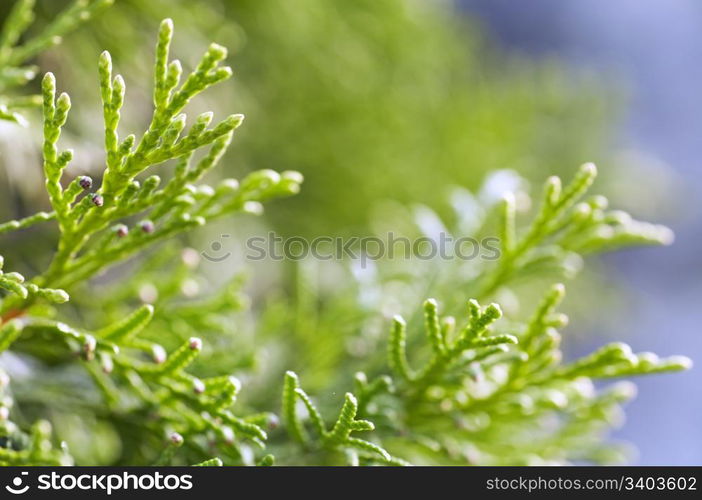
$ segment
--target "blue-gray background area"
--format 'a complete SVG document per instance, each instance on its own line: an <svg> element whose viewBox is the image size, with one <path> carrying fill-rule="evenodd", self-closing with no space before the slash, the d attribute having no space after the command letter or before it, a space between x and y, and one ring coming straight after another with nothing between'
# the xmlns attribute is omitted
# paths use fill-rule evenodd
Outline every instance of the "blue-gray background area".
<svg viewBox="0 0 702 500"><path fill-rule="evenodd" d="M614 433L615 437L635 443L639 451L634 463L649 465L702 465L702 332L702 286L700 282L702 255L702 179L700 173L702 153L702 2L694 0L532 0L525 2L510 0L460 0L461 7L478 19L495 41L508 49L536 56L555 56L571 67L589 70L601 75L605 81L611 75L624 82L628 93L626 120L618 123L615 137L616 147L635 149L662 161L684 183L684 213L658 219L675 229L676 239L674 246L630 252L621 252L607 259L631 290L635 315L619 322L609 334L614 338L625 338L636 351L648 350L667 355L680 353L691 357L697 366L685 373L637 379L640 394L628 407L626 425Z"/></svg>

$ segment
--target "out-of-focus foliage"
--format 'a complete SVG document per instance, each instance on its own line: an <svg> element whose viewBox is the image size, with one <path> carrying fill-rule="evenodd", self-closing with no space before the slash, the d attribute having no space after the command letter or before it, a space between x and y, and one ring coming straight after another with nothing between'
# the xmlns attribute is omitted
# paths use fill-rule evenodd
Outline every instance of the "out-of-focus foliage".
<svg viewBox="0 0 702 500"><path fill-rule="evenodd" d="M511 168L540 183L544 172L563 173L566 165L579 164L584 156L596 161L608 112L602 94L592 83L567 76L559 67L548 62L531 63L495 52L484 40L479 28L445 0L297 0L211 0L203 3L182 0L120 1L111 9L109 18L101 18L69 40L70 51L50 53L46 62L68 73L76 71L72 84L93 93L93 84L66 58L91 61L95 50L106 48L146 76L149 66L131 55L149 46L148 29L166 12L189 31L187 40L176 45L185 63L193 64L195 41L204 43L212 39L232 49L239 86L213 94L207 105L229 99L250 118L250 126L237 137L235 152L225 157L225 176L254 168L297 169L305 175L308 188L284 207L273 208L268 215L280 232L307 235L368 232L371 206L383 199L425 203L446 214L445 186L455 184L474 189L489 170ZM147 94L134 93L129 100L138 118ZM88 116L81 122L91 128L95 119ZM324 205L324 217L317 208Z"/></svg>
<svg viewBox="0 0 702 500"><path fill-rule="evenodd" d="M637 243L669 243L670 233L666 228L633 221L620 212L606 210L606 200L599 196L583 197L595 174L593 165L584 165L571 183L561 189L558 178L550 178L532 222L515 219L510 195L500 202L476 202L474 214L484 214L483 223L454 230L454 235L500 234L506 244L498 261L436 261L426 273L412 274L413 262L376 262L376 271L349 273L331 288L321 275L343 271L344 264L300 262L297 293L289 297L271 297L264 306L250 309L239 277L218 291L197 270L201 263L197 252L168 247L132 270L131 279L75 291L73 301L81 306L88 330L107 321L140 325L136 345L158 355L154 342L171 352L195 334L203 338L203 348L188 370L197 377L175 382L179 399L158 399L158 393L145 399L156 403L140 410L122 406L130 399L110 384L115 375L92 374L104 383L81 393L80 403L53 410L59 423L74 417L90 422L99 414L105 420L91 426L104 444L101 451L121 463L146 463L155 460L164 439L163 429L141 425L134 417L150 408L157 423L168 416L167 408L191 405L214 389L206 385L225 370L237 376L242 386L237 407L246 418L224 422L200 435L175 426L184 443L177 448L167 447L161 460L193 464L214 453L228 463L267 464L273 455L277 464L517 464L622 461L628 448L605 442L606 430L622 421L622 406L636 391L631 383L617 383L605 389L595 389L596 380L685 369L690 361L680 356L661 360L651 353L634 354L626 344L612 343L575 361L562 360L561 344L568 318L556 309L565 294L563 285L543 286L546 282L571 276L582 254ZM432 271L447 267L459 275L434 290L449 290L446 300L426 300L423 308L417 306ZM51 368L33 384L43 386L49 373L59 380L67 377L71 364ZM492 304L485 306L464 297L475 297L485 303L492 297L511 297L508 309ZM153 316L148 324L132 321L129 313L137 307ZM21 403L40 415L48 410L29 398ZM520 312L513 302L523 300L531 310ZM60 437L79 442L64 429ZM105 414L103 396L113 405ZM533 295L545 296L532 306ZM96 450L87 462L96 462Z"/></svg>
<svg viewBox="0 0 702 500"><path fill-rule="evenodd" d="M366 262L367 268L325 280L336 265L311 261L301 263L296 296L275 301L264 321L266 340L280 357L280 330L288 348L287 362L277 358L275 366L295 367L303 384L319 395L323 415L333 411L343 392L353 390L357 415L374 423L377 449L361 449L362 442L331 446L304 394L299 395L308 411L312 441L304 437L304 423L290 411L282 411L292 438L304 442L303 451L285 445L276 455L281 461L313 463L332 460L354 463L398 463L398 458L421 464L525 464L582 462L618 462L626 459L628 448L603 441L608 429L622 422L622 404L635 395L635 386L622 382L596 391L596 380L685 369L691 361L683 357L660 359L652 353L633 354L627 345L615 342L575 361L563 360L561 331L568 325L568 317L556 310L566 291L562 284L544 285L573 275L579 269L583 255L635 244L667 244L672 236L667 228L634 221L622 212L606 210L606 199L600 196L583 197L595 175L594 165L585 164L570 184L562 187L558 178L549 178L532 223L515 218L514 194L524 197L526 193L507 193L498 203L472 198L472 209L452 234L461 236L500 235L501 257L495 261L446 259ZM425 301L423 311L415 305L428 288L447 299ZM484 307L478 303L495 297L507 303L506 309L494 303ZM416 219L426 226L426 212ZM470 193L462 191L463 207Z"/></svg>

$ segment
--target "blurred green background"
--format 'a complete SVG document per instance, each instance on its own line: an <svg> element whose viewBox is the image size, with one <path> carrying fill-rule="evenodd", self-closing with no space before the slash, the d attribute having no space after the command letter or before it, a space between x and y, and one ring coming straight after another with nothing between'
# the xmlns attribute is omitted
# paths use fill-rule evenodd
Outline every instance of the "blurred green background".
<svg viewBox="0 0 702 500"><path fill-rule="evenodd" d="M154 27L165 15L173 18L178 31L172 52L188 67L211 39L230 48L229 62L235 70L235 80L207 96L209 102L200 101L201 109L244 113L247 117L219 174L236 177L253 168L296 169L306 176L303 193L269 210L268 219L280 233L291 235L367 234L373 205L384 199L426 204L445 214L447 188L454 184L476 189L489 170L510 168L540 182L548 174L570 172L583 161L600 159L610 104L592 79L570 75L548 60L536 63L494 50L475 22L456 13L450 2L431 0L342 1L338 0L213 0L209 1L155 0L149 2L118 0L115 6L67 38L63 45L43 55L39 66L56 73L61 88L78 97L69 125L77 141L95 144L95 158L79 154L74 168L99 174L100 115L94 111L98 103L96 60L101 49L108 49L127 82L127 103L122 130L136 130L146 123L149 111L151 54ZM67 2L40 2L47 18Z"/></svg>

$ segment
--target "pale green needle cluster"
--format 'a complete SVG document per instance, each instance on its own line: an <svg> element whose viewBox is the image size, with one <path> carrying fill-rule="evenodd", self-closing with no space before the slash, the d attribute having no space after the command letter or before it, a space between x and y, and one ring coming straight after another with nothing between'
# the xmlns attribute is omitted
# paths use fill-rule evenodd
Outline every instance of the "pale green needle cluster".
<svg viewBox="0 0 702 500"><path fill-rule="evenodd" d="M156 434L187 436L187 446L207 451L211 436L227 444L245 438L263 447L270 414L259 414L248 419L236 417L230 409L240 388L240 381L228 375L198 379L185 371L203 349L200 338L192 336L168 354L162 345L138 337L154 315L152 306L145 305L119 321L95 332L76 328L42 315L42 302L61 303L70 300L66 290L146 248L219 217L237 212L261 214L263 201L297 193L303 177L296 172L255 171L239 182L228 178L214 187L197 182L220 161L244 116L234 114L212 125L213 113L200 114L186 132L186 116L181 110L199 93L231 76L231 68L220 66L228 51L215 43L209 47L194 70L183 78L179 61L167 61L174 26L169 19L161 23L156 50L153 116L149 127L138 139L133 134L120 139L118 132L120 113L125 97L125 83L120 75L113 76L110 54L104 51L98 65L105 127L106 166L100 187L93 190L93 180L85 175L74 179L64 187L63 174L75 154L70 150L60 150L59 140L72 104L66 92L57 96L55 76L48 72L42 82L44 131L43 154L47 193L53 210L0 225L0 232L21 229L39 222L56 220L60 233L57 252L47 271L27 282L20 273L2 271L3 260L0 256L0 287L12 293L0 301L0 352L17 343L48 340L55 347L79 354L108 408L114 411L132 411L137 407L159 417L151 420ZM55 463L53 455L37 454L32 447L3 451L2 460L10 464ZM141 174L160 163L171 169L164 184L158 174L145 177ZM181 441L172 438L157 462L164 463ZM28 16L30 2L19 2L14 16ZM36 439L43 450L47 432L41 431ZM65 20L53 32L65 29ZM77 2L83 10L89 3ZM5 414L6 428L12 426Z"/></svg>
<svg viewBox="0 0 702 500"><path fill-rule="evenodd" d="M627 213L617 210L607 210L608 200L599 194L581 201L597 175L595 164L587 163L582 165L572 181L563 188L560 178L554 176L548 179L544 187L541 204L537 214L524 234L517 236L515 226L515 199L512 193L505 195L500 205L498 233L500 238L501 254L497 267L484 276L480 293L488 295L517 276L559 269L563 270L576 258L591 253L607 251L630 245L671 244L674 235L667 227L633 220Z"/></svg>
<svg viewBox="0 0 702 500"><path fill-rule="evenodd" d="M42 288L33 283L25 283L25 279L23 275L17 272L3 272L4 262L4 258L0 254L0 287L12 293L22 300L28 300L35 297L45 299L50 302L59 304L69 301L69 296L64 290L58 289Z"/></svg>
<svg viewBox="0 0 702 500"><path fill-rule="evenodd" d="M605 432L621 421L622 405L636 393L633 385L623 381L602 389L602 380L685 370L692 364L684 355L661 358L650 352L633 353L628 345L618 342L608 344L590 354L567 362L561 350L562 330L568 325L568 317L556 309L565 296L565 286L559 283L552 286L527 321L495 302L484 306L473 298L463 303L468 315L462 324L453 316L440 314L438 301L430 298L423 303L425 346L411 333L417 330L420 314L413 314L409 323L397 314L391 321L385 366L379 366L374 355L367 371L355 374L355 399L347 395L345 409L353 407L353 418L367 418L375 423L367 440L377 449L375 453L358 453L352 443L329 442L329 434L308 395L299 388L296 375L286 375L282 410L289 435L309 453L317 452L325 460L324 450L345 450L347 463L480 464L500 465L587 462L616 462L625 460L625 450L606 441ZM673 233L666 227L635 221L623 211L607 211L607 200L601 196L585 197L596 175L595 165L585 163L565 188L558 177L549 178L533 221L518 220L514 194L508 193L497 206L474 206L474 217L483 217L473 235L490 234L490 224L499 236L501 254L497 260L429 263L429 273L455 270L439 278L406 269L413 263L392 263L391 274L364 285L386 294L404 272L420 289L433 279L436 290L456 289L445 301L454 304L467 288L480 300L511 296L512 283L531 284L531 293L543 293L538 279L572 275L573 261L580 262L585 254L635 245L670 244ZM343 315L343 301L328 310L332 326ZM307 419L295 405L298 400L305 405ZM318 332L330 326L317 318ZM466 279L463 269L474 269ZM365 328L362 319L353 328ZM397 458L389 462L383 452ZM305 301L321 300L313 296Z"/></svg>
<svg viewBox="0 0 702 500"><path fill-rule="evenodd" d="M327 430L326 425L320 413L308 395L300 386L298 378L294 372L288 371L285 376L282 405L282 412L291 437L306 447L316 447L332 450L339 449L345 451L351 464L358 465L360 456L369 461L374 461L390 465L406 465L404 461L391 455L383 448L369 441L351 436L353 432L373 431L375 427L373 423L367 420L357 419L359 403L356 397L350 393L345 394L344 403L336 420L331 429ZM303 422L298 415L297 406L298 401L302 402L307 410L311 424L315 432L314 439L308 435Z"/></svg>
<svg viewBox="0 0 702 500"><path fill-rule="evenodd" d="M303 178L296 172L278 173L266 170L252 173L240 182L228 178L216 186L196 184L220 160L230 143L235 129L242 123L243 115L234 114L211 126L213 112L200 114L186 132L186 115L181 112L191 99L209 87L231 77L231 68L218 66L226 56L226 49L215 44L210 46L195 69L181 84L182 68L178 60L168 63L168 53L173 31L172 21L167 20L162 23L157 42L154 89L154 111L150 125L138 140L133 133L120 140L117 129L125 94L125 84L120 74L113 77L111 57L106 51L100 56L99 69L105 131L106 169L99 189L78 199L80 188L91 184L83 178L75 179L64 191L61 187L61 174L72 158L72 151L57 152L57 142L70 105L69 97L62 93L56 100L54 76L48 73L43 82L44 106L44 166L47 188L61 231L58 251L47 272L39 282L65 287L89 278L101 270L156 242L204 224L208 221L234 212L261 213L263 200L297 193ZM170 178L163 186L160 175L152 175L141 180L136 178L152 166L168 162L173 163ZM141 220L131 232L122 221L139 216ZM207 147L207 152L197 161L193 160L194 152Z"/></svg>
<svg viewBox="0 0 702 500"><path fill-rule="evenodd" d="M590 417L588 425L605 424L609 418L606 412L595 418L604 398L594 389L593 382L600 379L684 370L692 366L689 359L679 356L660 359L652 353L632 353L631 348L623 343L608 344L591 354L570 362L563 362L560 329L567 325L567 317L555 310L564 295L564 285L558 284L553 286L528 322L499 328L500 309L494 303L483 310L473 299L468 305L469 318L464 327L456 329L453 317L439 318L435 301L430 299L424 304L426 336L434 351L422 371L416 374L409 369L405 352L405 322L395 317L389 340L389 362L395 378L393 395L402 409L404 424L398 427L413 435L418 443L433 441L442 449L450 449L450 441L464 439L473 458L462 455L459 460L476 460L480 463L529 463L530 456L562 461L575 451L594 461L603 448L591 434L589 444L575 449L567 438L572 430L568 421L574 408ZM543 439L549 443L548 454L538 448L545 445L536 438L527 447L523 437L531 432L538 437L538 424L560 414L564 422L554 425ZM430 418L451 421L460 427L459 431L422 435L421 427L428 424ZM613 400L604 397L608 404L624 401L633 394L629 388ZM510 333L486 334L490 329ZM512 426L523 426L519 431L507 431ZM502 445L510 450L495 454ZM584 429L580 439L586 444Z"/></svg>
<svg viewBox="0 0 702 500"><path fill-rule="evenodd" d="M394 318L388 342L388 369L370 382L363 372L356 373L355 390L357 397L347 392L343 407L332 429L328 430L319 412L293 372L286 373L283 392L282 416L290 437L310 453L344 451L348 464L517 464L560 463L582 460L593 462L622 460L616 448L602 442L602 431L617 421L622 405L634 395L634 385L624 382L599 390L595 389L595 382L602 379L685 370L692 365L688 358L677 356L661 359L651 353L635 353L624 343L608 344L591 354L569 362L563 362L560 329L567 325L567 317L555 309L564 296L564 285L558 284L551 288L529 321L500 326L501 310L495 303L483 308L475 299L468 303L468 317L464 325L458 329L454 317L439 315L437 302L431 298L424 303L424 329L431 351L422 368L413 370L406 357L406 322L399 316ZM353 431L375 432L366 440L350 437ZM304 406L306 418L300 416L299 400Z"/></svg>

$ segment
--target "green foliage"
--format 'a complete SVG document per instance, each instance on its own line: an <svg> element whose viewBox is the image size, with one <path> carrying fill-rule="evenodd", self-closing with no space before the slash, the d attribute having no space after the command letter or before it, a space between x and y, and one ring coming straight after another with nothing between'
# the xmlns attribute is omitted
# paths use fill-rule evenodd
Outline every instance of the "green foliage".
<svg viewBox="0 0 702 500"><path fill-rule="evenodd" d="M498 305L492 304L483 310L475 300L468 303L469 318L463 328L454 332L452 328L441 330L436 303L432 300L425 302L426 334L435 352L419 374L408 373L404 344L405 323L400 317L395 318L390 340L390 365L397 379L395 394L402 418L398 429L409 443L398 444L423 463L438 461L442 463L518 464L611 459L611 452L599 442L598 435L620 403L633 396L630 385L621 385L602 391L595 391L592 380L682 370L690 366L689 359L677 356L661 360L650 353L633 354L627 345L619 343L608 344L590 355L567 363L562 362L560 329L567 323L567 318L554 310L564 295L564 287L559 283L550 290L529 321L502 327L513 334L486 334L500 316ZM452 319L443 324L453 325Z"/></svg>
<svg viewBox="0 0 702 500"><path fill-rule="evenodd" d="M10 379L6 372L0 369L0 436L0 465L5 466L37 465L69 465L73 462L65 449L55 449L51 440L51 424L45 420L38 420L32 427L27 434L8 418L14 402L9 390ZM7 322L0 327L0 351L5 350L21 330L16 322Z"/></svg>
<svg viewBox="0 0 702 500"><path fill-rule="evenodd" d="M344 408L334 428L355 429L350 423L358 416L371 418L376 424L362 424L359 428L375 431L374 456L363 455L364 463L402 464L402 459L387 459L384 453L392 453L417 464L528 464L580 462L615 462L623 460L626 452L602 441L603 432L620 418L621 405L634 396L635 388L626 381L600 389L595 389L598 380L684 370L691 366L690 360L680 355L662 359L649 352L634 354L628 345L617 342L608 344L590 354L568 362L563 361L560 331L568 324L568 317L556 310L565 295L565 286L557 284L550 288L530 318L524 321L512 320L505 324L500 307L494 303L483 308L475 299L467 303L467 318L463 326L457 327L454 317L439 315L437 300L430 299L424 302L424 330L429 349L419 350L426 359L420 369L411 368L407 351L407 324L400 315L393 318L388 340L388 369L373 369L378 375L372 381L362 372L355 375L358 399L347 393ZM284 383L282 412L290 436L313 454L315 447L328 450L340 446L354 449L354 443L332 443L320 415L307 394L300 389L296 375L288 371ZM315 437L311 439L295 405L298 399L303 402ZM348 454L347 463L358 464L358 455Z"/></svg>
<svg viewBox="0 0 702 500"><path fill-rule="evenodd" d="M356 418L358 411L358 400L352 393L346 393L343 406L336 421L330 430L327 430L321 414L305 391L300 387L298 377L294 372L288 371L285 376L283 392L282 411L291 437L306 446L310 445L311 441L297 412L296 404L298 400L304 404L315 432L316 445L323 449L332 451L341 449L347 451L349 460L354 464L358 465L360 458L369 463L378 462L382 464L395 465L405 464L402 460L391 456L388 452L381 447L371 442L351 436L352 432L374 431L375 427L372 422Z"/></svg>
<svg viewBox="0 0 702 500"><path fill-rule="evenodd" d="M444 215L448 210L445 186L460 185L474 190L489 172L509 166L531 180L542 181L544 171L563 174L584 157L601 160L601 149L617 105L603 90L600 78L574 77L550 61L524 61L496 50L489 43L482 28L452 1L401 0L305 0L297 3L286 0L119 0L107 15L69 39L70 58L57 56L74 84L92 96L93 86L83 84L77 59L90 65L93 56L86 46L108 49L125 64L152 42L146 35L165 12L189 28L189 37L199 43L180 43L183 60L195 59L195 47L213 37L236 52L237 86L209 93L209 110L219 102L235 100L250 122L237 133L236 154L228 155L220 173L233 176L252 168L294 169L304 173L307 189L291 200L268 211L266 219L282 234L298 236L368 234L378 202L389 198L405 203L426 203ZM76 125L81 135L90 135L89 115ZM138 110L147 103L134 95L128 104ZM143 73L148 67L134 60L130 71Z"/></svg>
<svg viewBox="0 0 702 500"><path fill-rule="evenodd" d="M187 133L182 135L187 117L180 112L191 98L213 85L231 76L231 69L217 66L226 56L226 49L215 44L211 45L196 68L178 89L182 71L179 61L168 62L168 52L173 30L171 20L162 22L158 40L154 90L154 112L150 125L137 142L136 135L128 135L121 143L116 132L126 89L121 75L113 77L110 53L104 52L100 58L99 68L105 130L106 167L100 190L75 202L80 179L75 180L64 192L60 186L61 173L73 157L71 150L57 153L57 142L71 103L65 92L56 99L54 77L49 72L43 82L44 112L44 168L50 200L61 230L59 249L42 282L57 283L66 286L88 278L107 266L167 237L204 224L208 220L239 211L260 213L260 202L273 197L296 193L302 178L296 172L285 172L281 175L271 171L251 173L240 185L230 179L213 188L207 185L193 186L216 163L231 141L233 131L243 120L243 115L231 115L211 128L207 128L213 117L212 113L200 114ZM161 178L155 175L145 179L142 186L135 178L150 167L172 160L177 161L174 174L165 186L158 190ZM137 215L145 217L136 232L124 234L124 226L114 226L118 221ZM195 163L191 164L193 152L209 145L209 152ZM93 248L77 256L93 239Z"/></svg>
<svg viewBox="0 0 702 500"><path fill-rule="evenodd" d="M592 88L583 82L570 81L556 68L540 63L527 66L491 49L477 25L450 2L428 2L420 0L354 1L307 0L301 4L278 0L226 0L222 5L243 31L238 66L254 120L270 130L270 135L253 133L252 126L241 137L241 155L232 160L244 166L268 163L302 170L308 184L301 196L291 200L285 210L275 210L270 214L277 230L285 234L367 234L375 207L365 201L391 199L407 203L425 202L439 211L446 211L444 186L453 184L475 188L480 179L493 169L516 166L531 179L541 180L543 170L558 172L596 150L602 125L602 95L595 96ZM309 217L309 206L326 206L334 218ZM299 109L304 109L304 123L295 118ZM357 189L363 196L348 196ZM333 44L318 43L322 40L334 40Z"/></svg>
<svg viewBox="0 0 702 500"><path fill-rule="evenodd" d="M346 300L325 298L325 292L307 284L297 304L323 301L312 324L290 332L295 342L308 342L308 329L320 344L319 333L341 328L342 320L350 323L344 342L364 347L356 360L348 361L350 348L326 361L336 368L332 375L320 366L296 363L311 381L321 381L318 390L323 395L348 386L352 368L364 370L355 374L354 389L358 402L354 418L368 418L376 428L370 441L388 453L414 464L523 464L589 462L618 462L626 459L627 449L605 441L606 429L621 422L622 405L634 395L634 385L624 381L602 388L602 380L683 370L690 366L690 360L680 355L662 359L649 352L634 354L629 346L615 341L582 358L566 361L561 350L562 330L568 325L568 317L556 309L565 296L564 284L552 285L530 315L523 319L514 304L519 286L526 287L527 296L540 292L544 278L570 276L580 256L635 244L669 244L673 236L668 228L635 221L620 211L606 211L606 198L586 194L597 172L593 164L583 165L570 183L562 188L558 177L548 179L533 221L516 215L515 198L524 199L524 193L506 193L498 204L481 206L474 200L472 224L462 224L468 234L452 232L453 236L492 234L500 234L501 254L498 260L415 262L377 262L378 274L370 279L361 272L356 285L345 292L355 297L352 307ZM279 458L290 463L305 461L329 463L357 463L359 457L332 455L319 413L297 384L297 378L289 374L283 391L283 417L291 437L302 445L305 454L282 446ZM443 309L467 315L463 322L440 311L438 300L426 299L422 309L423 322L413 309L390 295L392 291L405 290L405 302L428 290L427 283L436 291L454 290ZM396 314L385 338L376 337L378 322L372 317L400 307L409 311L410 322ZM482 301L497 296L510 302L507 315L496 302L483 306L474 298L461 300L466 293ZM295 409L296 398L305 403L307 422ZM423 323L425 346L412 334ZM377 302L365 305L359 298L372 292ZM359 309L356 318L342 316L348 307ZM385 363L374 353L387 344ZM362 463L383 463L381 459L364 456ZM293 314L300 314L299 305L292 303ZM306 430L310 426L317 431L311 437ZM409 282L402 288L397 287L400 280ZM296 364L294 353L287 362Z"/></svg>
<svg viewBox="0 0 702 500"><path fill-rule="evenodd" d="M60 304L69 301L69 296L64 290L56 289L42 288L33 283L29 283L25 284L25 279L22 274L15 272L3 272L4 258L0 255L0 287L12 293L22 300L30 300L30 298L41 298L53 303Z"/></svg>
<svg viewBox="0 0 702 500"><path fill-rule="evenodd" d="M545 283L568 276L582 256L630 245L670 243L672 236L667 228L639 222L618 211L608 211L604 197L584 197L596 174L595 165L585 164L565 188L558 177L549 178L533 221L524 221L521 189L503 190L501 202L479 201L466 192L458 205L454 236L499 235L500 259L440 262L418 267L412 261L380 262L377 276L335 281L335 294L326 294L308 262L300 264L294 290L249 311L240 275L229 280L198 270L198 252L180 248L176 237L230 213L261 214L262 202L297 193L303 177L296 172L254 171L239 181L228 178L211 187L200 182L220 162L244 116L235 114L213 124L213 113L200 113L189 126L183 110L195 97L231 76L224 47L212 43L190 73L169 56L174 24L165 19L157 36L151 115L143 133L121 136L119 130L126 101L124 78L114 75L110 53L99 56L98 73L104 130L105 167L98 188L87 175L64 180L75 154L61 145L72 102L48 72L42 81L43 171L51 210L0 225L0 235L53 221L58 231L57 249L46 270L25 281L23 275L0 268L0 353L8 368L0 373L0 463L8 465L70 464L194 464L198 466L298 464L508 464L618 461L622 455L605 441L605 430L616 424L622 403L633 395L633 385L624 382L596 389L602 379L676 371L690 367L688 358L635 354L625 344L613 343L579 359L565 361L559 343L568 318L557 309L564 296L564 285L553 285L527 319L514 306L519 285L528 287L528 296L541 295ZM19 1L5 30L2 62L18 64L48 42L15 43L29 18L31 2ZM397 52L418 11L397 9L398 3L363 2L368 9L383 9L404 28L387 46ZM52 39L104 2L78 2L38 40ZM413 99L423 80L400 90L387 105L412 117L400 104ZM408 187L401 199L416 193L423 179L412 181L400 161ZM9 373L12 363L30 367L31 376L13 375L11 394ZM370 89L395 89L396 81L379 78ZM304 152L304 144L283 134L285 145ZM376 187L384 194L399 178L390 176ZM434 24L418 25L419 42L427 37ZM345 189L349 163L333 182ZM445 106L432 107L434 118L452 115ZM310 137L324 136L330 116L315 131ZM81 441L70 430L77 428L90 437ZM428 53L449 45L443 37ZM282 158L300 159L289 148ZM290 24L297 30L306 24L298 19ZM369 202L359 195L353 208ZM464 150L464 142L444 160ZM322 415L338 415L331 425ZM428 295L439 296L415 308ZM321 194L339 196L332 188Z"/></svg>
<svg viewBox="0 0 702 500"><path fill-rule="evenodd" d="M35 0L18 0L14 5L0 31L0 100L0 119L7 120L26 125L26 121L17 110L41 104L40 96L21 96L9 97L8 91L25 85L35 77L38 68L27 63L39 53L49 47L60 43L63 36L72 30L79 24L89 19L98 11L111 4L114 0L76 0L39 33L25 40L20 41L28 27L32 24L35 18L34 9Z"/></svg>
<svg viewBox="0 0 702 500"><path fill-rule="evenodd" d="M49 284L69 288L149 246L218 217L236 212L260 213L263 200L296 193L302 180L296 172L255 171L239 183L230 179L215 187L193 184L218 162L231 140L233 131L242 121L243 115L232 115L208 129L213 113L200 114L187 133L183 133L187 118L180 112L194 96L231 75L231 69L218 65L226 56L225 48L212 44L194 71L179 85L182 70L178 61L168 62L168 51L174 27L169 19L161 24L156 51L153 119L138 141L133 134L120 141L117 130L126 87L120 75L113 77L110 56L106 51L100 56L99 69L105 127L106 167L100 188L89 194L93 181L86 177L76 178L64 189L60 178L74 155L70 150L59 151L58 142L71 105L68 94L56 95L55 77L49 72L42 81L44 128L43 156L46 185L53 212L3 224L3 230L20 229L38 222L56 219L60 232L57 252L47 271L25 284L21 273L0 271L0 286L14 295L5 297L0 305L3 320L1 344L4 350L27 336L34 339L31 348L36 353L43 339L54 348L63 345L67 352L79 353L87 370L111 411L139 411L152 416L153 424L146 424L157 438L167 429L171 442L155 462L168 463L186 435L190 447L204 447L195 436L209 432L232 444L235 434L261 445L267 434L259 425L233 415L230 410L241 385L237 379L227 375L198 379L186 371L202 349L202 340L191 336L168 355L162 346L138 337L153 317L153 307L146 304L117 321L94 331L75 328L42 315L39 299L59 304L70 300L65 290L45 287ZM136 178L150 167L173 160L174 172L161 189L159 176L152 175L140 183ZM13 459L12 453L3 459L9 463L55 463L56 459L36 453L30 446ZM35 433L39 444L47 439L43 423ZM134 231L129 231L127 223L136 216L141 220ZM197 150L210 147L196 162L191 158ZM141 360L144 351L153 359L149 363Z"/></svg>
<svg viewBox="0 0 702 500"><path fill-rule="evenodd" d="M672 232L666 227L632 220L628 214L620 211L606 211L607 199L601 196L596 196L575 205L593 182L597 172L595 165L588 163L582 165L572 182L562 190L560 178L553 176L546 182L539 211L525 234L518 241L515 232L515 219L514 196L509 192L502 201L499 212L499 232L502 252L496 268L485 277L481 294L488 295L511 280L518 273L542 272L549 267L563 267L567 264L569 255L583 255L594 252L615 249L632 244L671 244L673 237Z"/></svg>

